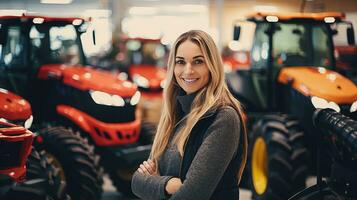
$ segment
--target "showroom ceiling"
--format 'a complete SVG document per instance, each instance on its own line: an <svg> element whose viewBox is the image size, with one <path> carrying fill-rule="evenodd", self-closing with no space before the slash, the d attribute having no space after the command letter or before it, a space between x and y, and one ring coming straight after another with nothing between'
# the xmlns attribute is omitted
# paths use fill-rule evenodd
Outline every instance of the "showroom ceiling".
<svg viewBox="0 0 357 200"><path fill-rule="evenodd" d="M138 7L159 6L173 6L181 4L207 5L208 0L0 0L0 15L4 15L4 10L12 10L16 9L21 10L25 10L29 12L33 12L40 13L46 15L53 15L57 16L74 15L81 16L86 10L93 9L109 9L115 7L120 6L125 10L130 8L134 6ZM68 1L71 3L65 4L45 4L40 2L42 1L56 1L63 2Z"/></svg>

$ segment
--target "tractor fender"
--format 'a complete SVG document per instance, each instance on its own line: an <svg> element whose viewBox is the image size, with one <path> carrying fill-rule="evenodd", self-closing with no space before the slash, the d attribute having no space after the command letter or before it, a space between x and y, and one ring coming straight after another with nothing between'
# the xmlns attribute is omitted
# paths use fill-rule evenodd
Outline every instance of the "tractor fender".
<svg viewBox="0 0 357 200"><path fill-rule="evenodd" d="M66 118L75 124L79 127L86 132L90 133L91 132L91 128L87 121L86 121L84 116L83 116L82 112L72 107L65 105L58 105L56 108L58 114Z"/></svg>
<svg viewBox="0 0 357 200"><path fill-rule="evenodd" d="M141 118L138 111L136 112L137 116L135 120L130 122L120 123L106 123L96 119L81 111L77 109L67 105L59 105L55 108L57 109L57 114L64 117L65 119L70 121L74 125L82 132L89 134L90 138L94 141L96 145L101 146L109 146L127 144L131 144L137 142L139 138L139 134L141 125Z"/></svg>
<svg viewBox="0 0 357 200"><path fill-rule="evenodd" d="M291 84L293 88L306 96L316 96L327 100L332 101L338 104L348 104L352 103L357 100L357 86L350 80L338 73L324 68L304 67L289 67L281 70L277 81L285 85L287 84Z"/></svg>

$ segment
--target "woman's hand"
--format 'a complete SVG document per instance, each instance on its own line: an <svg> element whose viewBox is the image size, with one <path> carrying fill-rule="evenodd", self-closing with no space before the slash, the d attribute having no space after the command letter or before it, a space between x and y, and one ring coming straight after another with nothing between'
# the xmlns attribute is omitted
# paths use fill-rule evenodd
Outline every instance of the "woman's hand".
<svg viewBox="0 0 357 200"><path fill-rule="evenodd" d="M175 193L182 185L182 183L180 179L178 178L174 178L176 177L172 178L166 183L165 189L168 194L170 194L170 195Z"/></svg>
<svg viewBox="0 0 357 200"><path fill-rule="evenodd" d="M149 175L159 175L158 171L156 167L156 165L151 159L147 159L149 160L143 162L138 169L138 172Z"/></svg>

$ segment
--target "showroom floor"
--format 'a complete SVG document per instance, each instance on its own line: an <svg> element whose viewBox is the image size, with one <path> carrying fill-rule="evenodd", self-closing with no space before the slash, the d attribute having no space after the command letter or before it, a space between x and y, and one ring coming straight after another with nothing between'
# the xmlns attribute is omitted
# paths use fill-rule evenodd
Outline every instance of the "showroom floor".
<svg viewBox="0 0 357 200"><path fill-rule="evenodd" d="M106 176L104 179L104 186L103 184L104 191L103 195L102 200L134 200L134 199L121 196L115 189L112 185L110 179ZM251 193L249 190L241 189L240 192L240 200L250 200Z"/></svg>
<svg viewBox="0 0 357 200"><path fill-rule="evenodd" d="M116 191L112 184L111 183L110 179L106 176L104 178L104 183L103 187L104 191L102 198L102 200L138 200L136 199L124 197ZM240 200L251 200L251 192L248 190L244 189L240 189ZM314 185L316 182L316 177L309 177L306 182L306 185L309 186Z"/></svg>

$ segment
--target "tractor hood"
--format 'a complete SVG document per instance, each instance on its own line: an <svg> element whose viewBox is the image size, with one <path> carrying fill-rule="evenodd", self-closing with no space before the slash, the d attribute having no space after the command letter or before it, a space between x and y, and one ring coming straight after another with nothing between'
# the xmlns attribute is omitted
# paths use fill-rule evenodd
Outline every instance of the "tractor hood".
<svg viewBox="0 0 357 200"><path fill-rule="evenodd" d="M161 86L161 82L166 79L166 70L162 68L152 65L132 65L129 70L130 70L130 76L133 77L135 76L133 75L139 75L142 77L143 77L149 81L149 87L152 88L158 88Z"/></svg>
<svg viewBox="0 0 357 200"><path fill-rule="evenodd" d="M29 103L24 99L4 89L0 88L0 118L4 118L4 119L13 121L24 120L29 119L32 114L31 107Z"/></svg>
<svg viewBox="0 0 357 200"><path fill-rule="evenodd" d="M70 65L54 65L45 65L41 67L38 74L38 78L44 80L53 79L57 79L62 80L63 83L81 90L92 90L105 92L111 94L115 94L120 96L125 97L133 96L137 89L135 85L128 81L121 80L116 76L106 71L101 71L94 69L90 66Z"/></svg>
<svg viewBox="0 0 357 200"><path fill-rule="evenodd" d="M292 84L292 87L307 96L316 96L327 100L332 101L338 104L350 104L357 100L357 86L353 82L336 72L320 67L289 67L281 70L278 79L279 82L285 84Z"/></svg>

